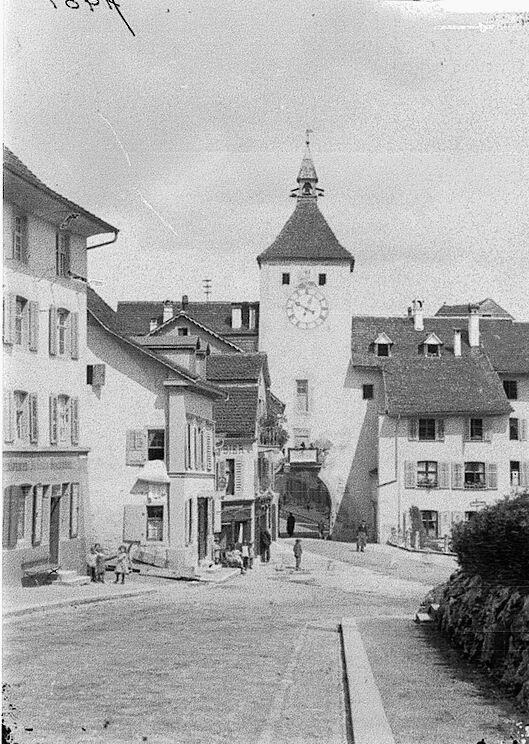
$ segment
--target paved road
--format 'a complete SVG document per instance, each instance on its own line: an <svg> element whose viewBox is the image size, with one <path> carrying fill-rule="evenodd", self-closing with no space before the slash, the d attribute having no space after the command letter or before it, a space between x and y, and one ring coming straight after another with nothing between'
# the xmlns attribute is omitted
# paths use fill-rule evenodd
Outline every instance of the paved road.
<svg viewBox="0 0 529 744"><path fill-rule="evenodd" d="M356 616L365 625L366 645L384 694L407 675L406 660L396 653L397 665L385 672L393 655L388 650L402 646L405 657L417 643L417 629L409 622L419 599L428 588L421 565L410 560L406 578L384 573L386 555L373 552L362 566L342 562L337 555L350 559L351 546L318 542L320 551L333 550L333 556L305 552L302 573L292 571L291 545L285 540L281 549L274 545L274 562L218 586L157 582L157 594L15 618L5 625L4 683L18 723L15 741L45 744L117 743L226 744L347 744L347 737L338 623L343 616ZM476 731L503 731L509 718L505 708L486 697L487 693L465 680L470 709L453 698L452 703L474 722ZM438 724L435 736L424 737L423 729L407 731L392 695L386 695L389 719L402 725L402 744L420 742L468 744L469 739L458 736L444 704L446 724ZM443 654L421 637L422 650L412 663L425 667L432 680ZM444 683L437 678L431 690L406 687L408 708L413 694L426 694L433 701L436 688L444 700L443 684L454 685L450 669L444 670Z"/></svg>

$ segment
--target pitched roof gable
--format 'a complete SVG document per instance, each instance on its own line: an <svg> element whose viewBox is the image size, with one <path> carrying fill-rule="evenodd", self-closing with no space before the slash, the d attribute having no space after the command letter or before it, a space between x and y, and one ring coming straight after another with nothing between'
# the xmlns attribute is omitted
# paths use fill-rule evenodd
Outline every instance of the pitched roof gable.
<svg viewBox="0 0 529 744"><path fill-rule="evenodd" d="M207 362L207 379L217 383L241 381L250 382L257 382L262 371L267 386L271 385L266 354L257 352L259 353L217 354L209 356Z"/></svg>
<svg viewBox="0 0 529 744"><path fill-rule="evenodd" d="M258 407L258 385L247 387L227 386L223 388L228 394L228 400L216 402L214 406L214 415L216 423L216 431L232 438L239 438L254 439L256 434Z"/></svg>
<svg viewBox="0 0 529 744"><path fill-rule="evenodd" d="M273 243L257 257L258 263L275 260L286 261L292 260L311 261L337 261L350 263L352 271L354 264L354 257L339 242L319 209L315 199L299 199L292 214Z"/></svg>
<svg viewBox="0 0 529 744"><path fill-rule="evenodd" d="M491 298L486 298L475 304L479 307L479 315L482 317L488 317L508 319L513 320L512 316ZM469 304L463 304L451 305L445 304L434 314L438 317L467 317L469 313Z"/></svg>

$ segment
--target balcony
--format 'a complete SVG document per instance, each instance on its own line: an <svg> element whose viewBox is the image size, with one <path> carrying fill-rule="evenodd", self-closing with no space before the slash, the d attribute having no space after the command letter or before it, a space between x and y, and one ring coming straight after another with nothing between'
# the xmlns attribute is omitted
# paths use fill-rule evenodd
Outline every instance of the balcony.
<svg viewBox="0 0 529 744"><path fill-rule="evenodd" d="M261 427L259 433L259 445L266 447L274 447L281 448L285 442L285 430L278 426L273 426L269 427Z"/></svg>

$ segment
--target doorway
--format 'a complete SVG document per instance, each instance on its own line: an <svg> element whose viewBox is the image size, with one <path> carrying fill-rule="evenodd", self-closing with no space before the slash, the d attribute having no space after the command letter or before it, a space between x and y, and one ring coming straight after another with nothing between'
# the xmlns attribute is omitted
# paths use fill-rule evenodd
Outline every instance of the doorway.
<svg viewBox="0 0 529 744"><path fill-rule="evenodd" d="M49 561L53 564L58 564L59 560L60 525L60 495L52 494L50 505L50 520L49 543Z"/></svg>
<svg viewBox="0 0 529 744"><path fill-rule="evenodd" d="M208 519L208 498L198 498L198 558L201 560L206 557L207 553Z"/></svg>

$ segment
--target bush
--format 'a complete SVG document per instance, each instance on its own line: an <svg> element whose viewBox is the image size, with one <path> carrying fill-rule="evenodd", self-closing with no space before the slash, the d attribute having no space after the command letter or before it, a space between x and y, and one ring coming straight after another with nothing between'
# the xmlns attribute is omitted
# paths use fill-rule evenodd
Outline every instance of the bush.
<svg viewBox="0 0 529 744"><path fill-rule="evenodd" d="M457 554L458 562L465 573L479 576L485 581L492 584L502 584L506 586L517 586L524 591L529 591L529 492L514 497L510 497L475 514L469 521L456 525L452 532L452 549Z"/></svg>

